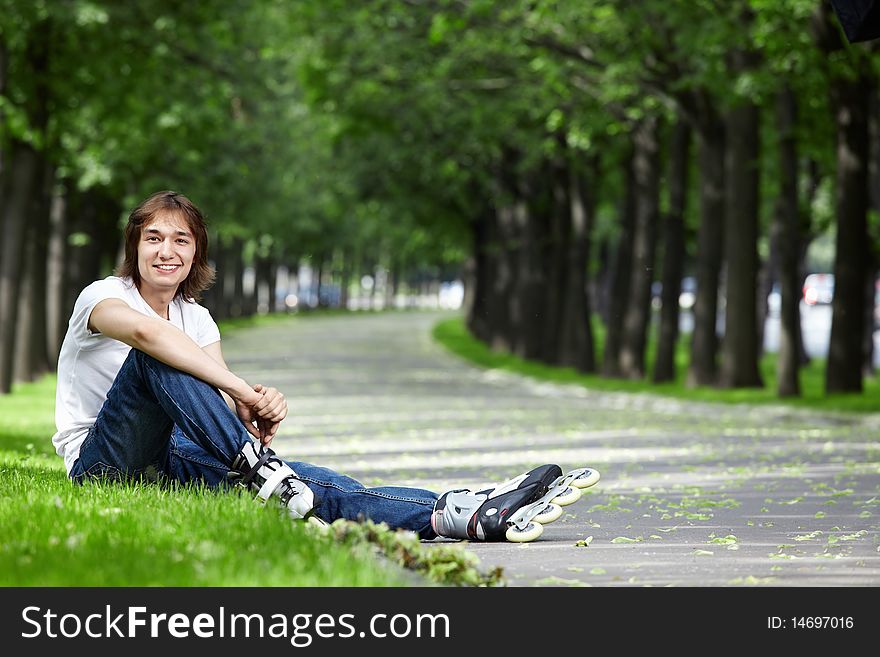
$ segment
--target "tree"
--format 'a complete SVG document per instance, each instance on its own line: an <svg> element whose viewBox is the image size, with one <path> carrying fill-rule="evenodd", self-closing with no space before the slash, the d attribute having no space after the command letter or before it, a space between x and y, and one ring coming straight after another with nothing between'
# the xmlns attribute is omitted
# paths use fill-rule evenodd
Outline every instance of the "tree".
<svg viewBox="0 0 880 657"><path fill-rule="evenodd" d="M835 284L832 325L826 376L826 392L849 392L862 390L862 335L864 328L864 284L868 271L868 243L867 222L868 200L868 100L875 79L869 62L862 52L850 52L830 71L830 90L837 131L837 153L836 208L837 230L836 255L834 268ZM818 46L829 55L847 52L837 24L833 21L830 7L824 5L816 15L814 26Z"/></svg>

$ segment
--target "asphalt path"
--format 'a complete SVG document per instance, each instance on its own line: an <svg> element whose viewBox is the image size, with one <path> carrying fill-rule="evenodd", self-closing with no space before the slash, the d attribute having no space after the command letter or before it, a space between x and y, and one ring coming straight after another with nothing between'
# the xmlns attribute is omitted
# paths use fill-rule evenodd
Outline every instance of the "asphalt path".
<svg viewBox="0 0 880 657"><path fill-rule="evenodd" d="M412 485L438 491L496 483L544 462L558 463L566 470L586 465L600 469L603 478L532 544L467 543L486 569L501 565L509 586L877 586L880 582L880 414L854 415L815 412L782 407L692 403L650 395L595 392L575 386L550 384L467 364L431 340L430 328L449 313L403 312L305 318L237 332L224 339L224 353L231 368L248 379L276 386L286 394L292 407L274 446L284 456L331 467L371 485Z"/></svg>

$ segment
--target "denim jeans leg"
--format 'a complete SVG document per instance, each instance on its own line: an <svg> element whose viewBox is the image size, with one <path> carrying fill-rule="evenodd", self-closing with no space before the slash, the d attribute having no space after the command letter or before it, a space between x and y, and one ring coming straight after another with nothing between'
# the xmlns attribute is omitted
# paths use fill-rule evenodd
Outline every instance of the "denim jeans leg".
<svg viewBox="0 0 880 657"><path fill-rule="evenodd" d="M135 477L149 472L154 468L162 471L167 467L170 435L174 425L216 461L228 465L250 436L235 414L229 409L218 390L203 381L167 365L133 348L118 373L95 423L80 449L80 463L75 471L79 477L88 476Z"/></svg>
<svg viewBox="0 0 880 657"><path fill-rule="evenodd" d="M79 460L70 475L76 479L98 475L136 477L153 467L182 483L201 481L212 487L225 485L225 475L235 455L251 437L216 389L201 380L162 363L138 350L132 349L114 381L94 426L82 446ZM368 488L355 480L329 469L301 462L287 462L315 495L316 513L329 523L339 518L385 522L391 527L415 531L423 539L435 538L429 519L438 496L433 492L417 488L389 487Z"/></svg>
<svg viewBox="0 0 880 657"><path fill-rule="evenodd" d="M308 463L287 461L299 479L307 484L315 496L316 510L317 515L328 522L341 518L357 521L368 520L378 523L385 522L393 529L402 529L416 532L423 539L434 539L436 535L431 527L430 520L438 494L427 490L405 487L383 487L369 488L351 478L324 467L316 466Z"/></svg>
<svg viewBox="0 0 880 657"><path fill-rule="evenodd" d="M200 484L212 488L222 488L228 486L228 477L229 467L209 454L190 439L179 426L175 425L171 433L167 464L165 470L172 479L182 484Z"/></svg>
<svg viewBox="0 0 880 657"><path fill-rule="evenodd" d="M376 522L384 522L394 529L403 529L417 532L421 538L428 539L437 537L430 526L430 519L437 496L434 492L414 488L394 487L367 488L353 479L326 468L306 463L285 461L315 495L315 510L318 516L328 522L341 518L352 520L370 519ZM227 468L190 440L178 426L172 432L168 469L173 478L182 483L199 482L213 488L221 488L229 485L226 476Z"/></svg>

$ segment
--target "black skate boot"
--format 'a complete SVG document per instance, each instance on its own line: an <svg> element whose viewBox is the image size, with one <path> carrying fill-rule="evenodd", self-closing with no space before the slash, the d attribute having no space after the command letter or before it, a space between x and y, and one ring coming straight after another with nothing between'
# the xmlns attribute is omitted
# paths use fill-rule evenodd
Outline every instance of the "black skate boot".
<svg viewBox="0 0 880 657"><path fill-rule="evenodd" d="M576 502L583 495L582 490L597 483L600 477L599 472L591 468L579 468L564 475L557 465L544 465L508 481L492 489L476 492L461 490L448 492L438 499L432 517L432 526L439 536L474 540L524 542L535 540L543 533L543 526L558 519L562 514L562 507Z"/></svg>
<svg viewBox="0 0 880 657"><path fill-rule="evenodd" d="M464 489L447 492L437 500L432 517L432 526L438 535L446 537L485 541L504 541L508 530L508 516L518 509L536 501L546 494L550 486L563 474L559 465L545 464L491 488L476 492ZM551 522L548 515L544 522Z"/></svg>

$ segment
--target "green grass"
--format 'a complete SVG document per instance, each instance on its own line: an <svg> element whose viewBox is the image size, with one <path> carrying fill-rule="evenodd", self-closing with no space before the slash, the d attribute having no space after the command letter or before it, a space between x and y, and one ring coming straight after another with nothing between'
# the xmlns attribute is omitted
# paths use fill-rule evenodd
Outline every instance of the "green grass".
<svg viewBox="0 0 880 657"><path fill-rule="evenodd" d="M0 454L0 520L5 530L0 552L0 586L384 586L404 584L404 577L387 563L380 563L364 551L351 549L288 519L278 507L259 507L246 495L218 494L202 489L177 490L153 485L95 483L79 487L69 483L58 458L32 457L22 459L7 452Z"/></svg>
<svg viewBox="0 0 880 657"><path fill-rule="evenodd" d="M727 403L780 404L795 407L861 413L880 411L880 381L877 376L866 379L863 394L842 394L826 396L824 392L824 360L813 359L809 365L801 370L800 378L802 394L800 398L779 398L776 394L776 354L766 354L759 363L765 388L723 389L711 387L689 387L684 384L689 357L687 341L682 340L677 347L676 356L677 378L674 382L655 384L646 379L637 381L604 378L595 374L582 374L571 368L558 367L526 360L510 354L494 352L486 345L469 334L462 317L439 321L433 329L434 339L459 356L481 367L504 370L545 381L576 384L589 389L638 393L649 393L690 400ZM600 359L604 342L604 331L599 327L593 332L596 343L597 363L602 363ZM646 353L649 370L654 358L655 346L652 339Z"/></svg>
<svg viewBox="0 0 880 657"><path fill-rule="evenodd" d="M414 584L495 585L502 583L500 570L482 574L476 556L457 545L423 546L414 535L370 524L359 526L339 520L325 533L292 521L276 504L258 505L248 492L214 492L203 488L96 482L77 487L68 480L62 461L53 450L55 376L32 383L16 385L11 395L0 396L0 552L0 586L401 586Z"/></svg>
<svg viewBox="0 0 880 657"><path fill-rule="evenodd" d="M50 437L55 433L54 416L56 376L47 376L36 382L32 383L14 385L12 395L0 395L0 452L7 451L21 452L27 454L50 455L55 453Z"/></svg>

